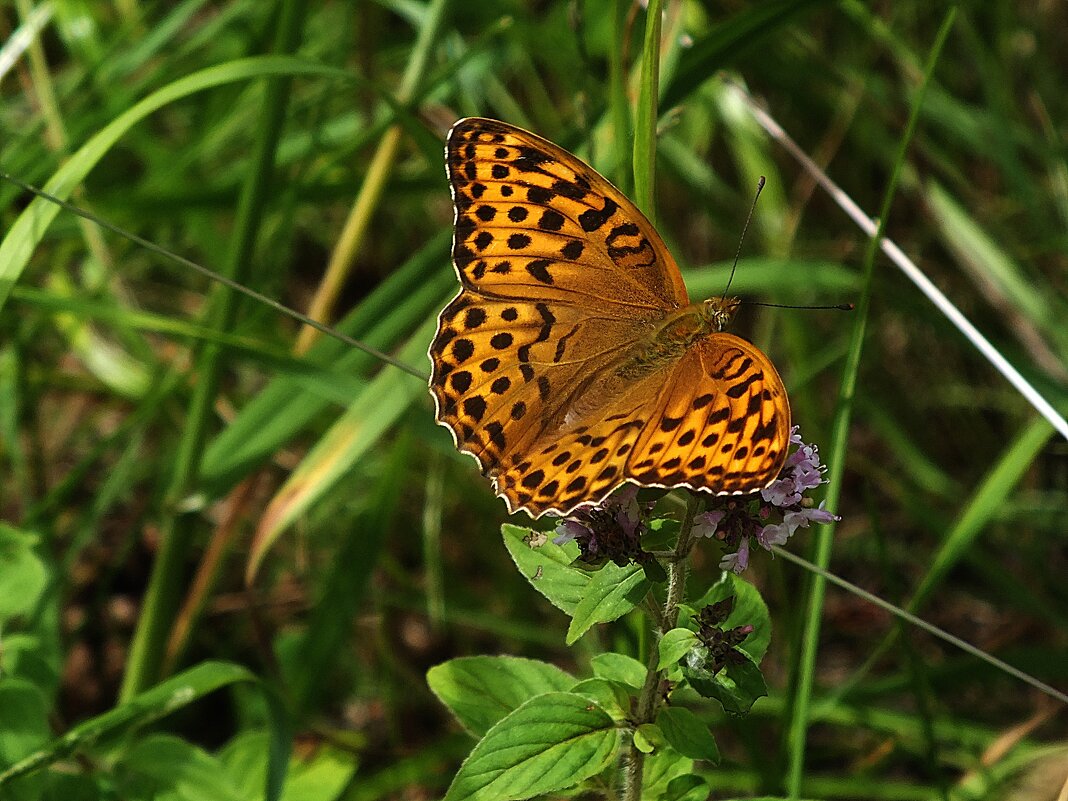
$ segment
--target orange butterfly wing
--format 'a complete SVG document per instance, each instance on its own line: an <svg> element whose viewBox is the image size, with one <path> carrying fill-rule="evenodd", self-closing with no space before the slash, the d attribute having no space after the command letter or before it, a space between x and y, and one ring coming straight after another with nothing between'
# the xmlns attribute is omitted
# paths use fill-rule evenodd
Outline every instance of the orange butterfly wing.
<svg viewBox="0 0 1068 801"><path fill-rule="evenodd" d="M685 486L721 493L751 492L773 481L786 455L790 419L786 392L771 362L755 347L731 334L709 333L676 358L658 358L645 367L639 355L668 317L690 308L679 269L648 220L606 179L553 143L505 123L471 117L455 124L446 141L446 163L455 206L454 264L463 289L443 311L430 352L436 419L450 430L459 449L474 456L512 511L565 513L579 505L598 502L625 480L661 486Z"/></svg>

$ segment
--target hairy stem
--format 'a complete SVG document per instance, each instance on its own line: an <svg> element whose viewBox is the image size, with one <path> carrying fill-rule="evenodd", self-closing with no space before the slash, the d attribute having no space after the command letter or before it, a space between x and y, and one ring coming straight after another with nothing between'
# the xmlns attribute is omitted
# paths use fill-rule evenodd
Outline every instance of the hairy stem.
<svg viewBox="0 0 1068 801"><path fill-rule="evenodd" d="M664 633L675 627L678 616L678 606L683 600L688 568L688 558L693 543L692 530L695 516L703 509L704 501L695 494L690 494L676 545L668 564L668 589L663 612L650 613L656 632L650 643L645 681L639 695L633 722L635 727L651 722L655 719L660 699L659 688L664 675L657 669L659 661L659 641ZM627 752L625 770L624 801L636 801L640 798L644 764L644 754L637 748L632 739Z"/></svg>

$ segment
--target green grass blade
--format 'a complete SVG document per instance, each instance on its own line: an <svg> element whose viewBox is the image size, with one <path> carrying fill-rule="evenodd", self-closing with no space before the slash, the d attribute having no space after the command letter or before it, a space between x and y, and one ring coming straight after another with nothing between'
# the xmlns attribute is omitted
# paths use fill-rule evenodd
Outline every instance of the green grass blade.
<svg viewBox="0 0 1068 801"><path fill-rule="evenodd" d="M651 0L646 10L646 24L639 80L639 93L636 107L633 157L634 171L634 201L650 220L655 222L655 199L654 195L658 108L660 53L660 43L663 11L661 0Z"/></svg>
<svg viewBox="0 0 1068 801"><path fill-rule="evenodd" d="M192 541L193 517L175 514L165 520L161 530L161 548L152 569L144 604L134 635L119 697L130 698L157 677L163 658L167 630L174 618L185 579L182 567ZM239 199L234 230L224 274L240 283L251 271L252 250L268 199L275 152L287 103L290 71L273 74L267 86L258 138L248 179ZM209 346L198 360L198 379L184 425L174 468L164 499L175 510L182 496L193 486L202 454L208 421L212 418L217 384L221 370L221 351ZM279 10L275 49L284 52L296 47L302 20L299 4L294 0L285 0ZM209 318L213 326L225 331L231 329L237 316L238 296L226 287L215 285L216 293L209 311Z"/></svg>
<svg viewBox="0 0 1068 801"><path fill-rule="evenodd" d="M175 81L153 93L122 114L93 137L73 154L45 185L45 191L62 199L68 199L72 191L130 129L152 113L192 94L231 83L273 76L311 76L348 78L347 73L289 57L264 56L238 60L205 69ZM0 243L0 311L4 305L38 244L59 212L55 204L36 197L19 216Z"/></svg>
<svg viewBox="0 0 1068 801"><path fill-rule="evenodd" d="M830 509L837 509L840 502L852 408L870 307L875 258L911 140L919 119L926 88L956 17L956 9L952 7L946 15L934 41L925 66L923 81L915 94L909 120L892 167L892 174L885 191L876 234L870 241L865 261L864 289L858 303L849 352L844 370L838 410L835 418L829 466L827 504ZM803 779L809 711L814 687L815 667L826 582L821 576L813 576L806 601L806 611L795 703L787 734L788 766L786 785L790 798L799 798ZM814 536L814 563L825 570L830 561L835 525L820 526Z"/></svg>
<svg viewBox="0 0 1068 801"><path fill-rule="evenodd" d="M257 529L247 568L247 576L254 577L267 551L293 521L351 470L353 464L380 441L382 437L401 417L410 405L425 396L426 385L407 374L388 368L379 373L343 416L331 428L301 462L268 505ZM402 361L409 364L421 364L425 358L427 343L431 340L438 322L430 318L414 333L400 355Z"/></svg>
<svg viewBox="0 0 1068 801"><path fill-rule="evenodd" d="M266 460L333 402L347 407L353 396L343 399L335 388L322 388L300 375L282 375L275 378L248 403L228 427L206 445L200 476L201 489L215 497L246 475L251 467ZM449 233L444 232L368 296L353 313L336 328L375 348L390 350L422 321L432 316L454 285L454 276L444 271L429 272L446 258ZM369 375L379 364L373 357L330 338L324 338L315 343L307 356L309 361L332 372L350 375Z"/></svg>

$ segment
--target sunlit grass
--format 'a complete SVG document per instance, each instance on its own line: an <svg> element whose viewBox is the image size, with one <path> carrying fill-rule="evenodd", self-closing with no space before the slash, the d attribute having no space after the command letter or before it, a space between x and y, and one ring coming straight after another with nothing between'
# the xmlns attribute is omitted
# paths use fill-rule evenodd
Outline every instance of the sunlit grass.
<svg viewBox="0 0 1068 801"><path fill-rule="evenodd" d="M637 620L598 628L566 649L567 620L519 578L498 533L505 511L471 461L455 452L420 380L332 339L299 348L300 324L124 239L0 181L0 515L12 529L0 541L0 731L27 720L18 738L0 738L0 769L40 750L63 765L12 782L13 798L99 792L107 783L138 799L193 764L205 796L255 798L262 792L266 744L285 742L263 699L277 694L292 713L297 740L291 771L324 798L440 797L470 744L425 686L425 670L452 657L491 652L536 657L588 676L590 658L608 647L642 658ZM474 4L436 18L437 4L269 4L58 5L35 44L0 77L0 167L181 256L219 271L297 310L330 309L328 323L422 372L436 313L457 290L447 248L452 214L440 152L443 132L460 115L496 116L550 137L626 185L635 116L644 14L623 3ZM832 570L1059 688L1068 685L1067 446L940 312L886 261L876 256L853 414L847 433ZM743 109L715 73L728 69L869 215L878 213L944 8L776 1L724 10L665 2L655 189L656 219L696 298L722 292L758 174L769 178L732 289L748 298L802 305L856 301L868 241ZM1064 7L996 2L961 7L934 69L887 221L891 237L1057 410L1067 411L1065 94ZM1065 718L1031 689L832 588L822 609L811 695L796 696L809 576L786 561L760 558L748 571L772 612L773 640L763 666L772 693L741 720L708 710L725 763L703 771L721 797L783 795L791 759L785 732L798 702L810 710L800 793L825 798L1002 798L1008 781L1064 756ZM806 439L829 449L852 322L847 314L748 308L736 326L779 366ZM189 692L135 715L117 699L192 667ZM0 12L6 42L32 7L22 0ZM714 582L719 552L698 553L694 581ZM187 707L145 735L131 727L170 705ZM109 740L96 743L76 725L107 714ZM332 255L348 272L335 287L322 282ZM51 741L73 730L77 757ZM144 606L152 571L165 590ZM252 592L243 588L253 557L259 567ZM811 542L800 534L790 548L808 557Z"/></svg>

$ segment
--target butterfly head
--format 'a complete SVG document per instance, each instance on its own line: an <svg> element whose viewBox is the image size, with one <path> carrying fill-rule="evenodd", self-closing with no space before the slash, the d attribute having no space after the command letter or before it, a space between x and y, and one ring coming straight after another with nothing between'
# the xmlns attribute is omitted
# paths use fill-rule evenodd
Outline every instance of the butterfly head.
<svg viewBox="0 0 1068 801"><path fill-rule="evenodd" d="M704 300L700 305L701 309L700 313L710 329L717 332L722 331L730 325L740 304L739 298L715 297Z"/></svg>

